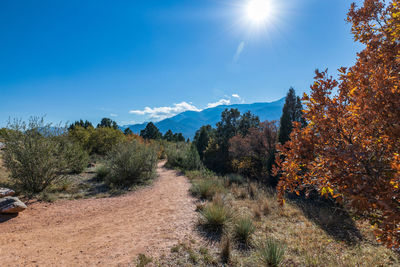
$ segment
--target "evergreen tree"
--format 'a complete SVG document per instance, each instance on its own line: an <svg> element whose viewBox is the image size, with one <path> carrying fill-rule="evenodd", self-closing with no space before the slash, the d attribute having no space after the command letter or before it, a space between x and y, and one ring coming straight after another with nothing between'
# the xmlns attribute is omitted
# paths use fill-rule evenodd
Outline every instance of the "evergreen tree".
<svg viewBox="0 0 400 267"><path fill-rule="evenodd" d="M82 127L86 129L90 128L89 127L93 128L93 127L92 123L86 120L84 122L82 119L78 121L76 121L69 126L69 130L73 130L78 126Z"/></svg>
<svg viewBox="0 0 400 267"><path fill-rule="evenodd" d="M300 122L303 127L306 126L306 122L303 117L302 106L301 102L300 97L296 96L294 88L290 88L285 100L285 102L280 120L280 125L278 139L281 144L285 143L290 139L290 135L292 131L293 127L293 122Z"/></svg>
<svg viewBox="0 0 400 267"><path fill-rule="evenodd" d="M193 141L196 147L199 154L201 160L203 160L204 151L205 151L208 145L210 139L213 133L213 129L212 129L211 125L205 125L207 126L202 126L196 133Z"/></svg>
<svg viewBox="0 0 400 267"><path fill-rule="evenodd" d="M99 124L98 123L97 128L109 128L118 129L118 127L117 123L109 118L103 118Z"/></svg>
<svg viewBox="0 0 400 267"><path fill-rule="evenodd" d="M145 129L140 132L140 136L144 138L145 139L152 139L157 140L162 138L162 134L159 130L154 124L155 123L150 122L146 125Z"/></svg>
<svg viewBox="0 0 400 267"><path fill-rule="evenodd" d="M220 173L227 173L231 172L231 163L229 157L229 140L238 133L239 129L240 117L240 113L238 109L225 109L221 115L221 121L216 124L217 128L216 128L214 137L211 140L209 145L206 150L204 154L204 162L208 168Z"/></svg>
<svg viewBox="0 0 400 267"><path fill-rule="evenodd" d="M133 133L133 132L130 128L126 128L124 131L124 134L128 136L128 135L132 135Z"/></svg>
<svg viewBox="0 0 400 267"><path fill-rule="evenodd" d="M251 114L250 110L242 115L239 121L238 129L239 133L243 136L247 135L247 134L251 128L258 128L260 125L260 121L258 116Z"/></svg>
<svg viewBox="0 0 400 267"><path fill-rule="evenodd" d="M174 137L173 133L170 129L164 134L163 139L167 141L172 142Z"/></svg>

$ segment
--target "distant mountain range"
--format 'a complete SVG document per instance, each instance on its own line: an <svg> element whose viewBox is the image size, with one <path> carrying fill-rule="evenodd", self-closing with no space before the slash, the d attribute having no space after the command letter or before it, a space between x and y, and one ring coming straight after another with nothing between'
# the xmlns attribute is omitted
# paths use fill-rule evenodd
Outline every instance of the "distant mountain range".
<svg viewBox="0 0 400 267"><path fill-rule="evenodd" d="M236 108L243 114L248 111L258 116L261 121L271 120L279 120L285 100L285 97L277 101L262 103L244 104L222 105L212 108L205 109L201 111L187 111L170 118L165 119L155 123L155 124L163 134L170 129L173 132L180 132L187 138L193 139L195 132L202 126L208 124L215 128L216 123L220 121L221 114L225 109ZM122 130L129 128L135 133L139 134L141 130L145 128L148 122L146 122L141 124L127 125L121 127Z"/></svg>

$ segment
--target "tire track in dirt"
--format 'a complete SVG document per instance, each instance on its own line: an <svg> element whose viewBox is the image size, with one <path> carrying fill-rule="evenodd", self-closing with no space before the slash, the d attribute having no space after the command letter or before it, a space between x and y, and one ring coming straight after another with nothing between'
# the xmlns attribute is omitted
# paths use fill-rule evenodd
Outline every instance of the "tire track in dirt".
<svg viewBox="0 0 400 267"><path fill-rule="evenodd" d="M180 176L174 171L165 169L160 162L157 171L159 176L152 186L116 198L72 200L74 201L60 201L52 204L42 203L31 204L28 209L17 217L0 223L0 266L101 266L130 265L140 252L149 255L156 256L169 253L171 246L182 240L191 238L200 239L195 230L196 217L194 200L189 194L190 183L184 176Z"/></svg>

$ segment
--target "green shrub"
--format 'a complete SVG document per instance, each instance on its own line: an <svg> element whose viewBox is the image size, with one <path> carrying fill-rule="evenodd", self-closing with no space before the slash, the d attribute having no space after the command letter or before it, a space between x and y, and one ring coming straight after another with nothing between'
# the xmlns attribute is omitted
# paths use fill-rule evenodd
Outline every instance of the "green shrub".
<svg viewBox="0 0 400 267"><path fill-rule="evenodd" d="M100 180L105 180L106 178L110 173L110 169L106 166L104 165L102 165L96 168L96 178Z"/></svg>
<svg viewBox="0 0 400 267"><path fill-rule="evenodd" d="M73 142L77 143L89 153L93 152L92 151L91 137L94 133L95 129L92 127L85 128L80 126L73 126L75 127L69 129L68 132L68 136Z"/></svg>
<svg viewBox="0 0 400 267"><path fill-rule="evenodd" d="M199 170L203 167L198 153L196 148L192 143L192 145L185 143L178 143L176 144L169 144L166 150L167 158L166 167L171 168L178 168L184 170Z"/></svg>
<svg viewBox="0 0 400 267"><path fill-rule="evenodd" d="M43 118L32 117L28 123L16 120L13 124L9 123L7 133L4 138L5 145L4 154L4 161L6 168L11 172L11 179L15 180L22 190L28 193L40 193L54 182L63 178L64 175L73 170L78 171L80 168L80 163L85 160L83 155L78 155L76 158L70 154L77 148L68 142L67 137L64 135L65 129L60 127L54 127L50 124L45 124Z"/></svg>
<svg viewBox="0 0 400 267"><path fill-rule="evenodd" d="M110 170L110 175L107 176L106 182L110 184L119 185L131 185L141 183L154 177L157 161L157 152L153 146L147 145L135 140L131 141L133 142L117 144L108 155L108 167Z"/></svg>
<svg viewBox="0 0 400 267"><path fill-rule="evenodd" d="M65 159L67 162L68 167L70 172L73 173L80 173L86 168L89 161L89 155L79 144L72 142L68 140L64 141L66 138L62 136L61 141L61 142L65 143L63 144L65 152Z"/></svg>
<svg viewBox="0 0 400 267"><path fill-rule="evenodd" d="M216 193L220 193L224 191L224 187L222 186L221 182L215 179L212 179L208 178L206 179L201 179L193 182L192 186L190 190L193 195L199 198L211 200L214 196Z"/></svg>
<svg viewBox="0 0 400 267"><path fill-rule="evenodd" d="M233 174L228 174L226 177L226 178L229 182L229 184L235 184L239 185L243 184L245 180L243 176L239 174L231 173Z"/></svg>
<svg viewBox="0 0 400 267"><path fill-rule="evenodd" d="M89 141L89 147L91 148L91 152L94 153L101 155L105 155L111 151L117 144L121 143L126 140L125 136L120 130L112 128L104 127L100 127L102 128L97 128L91 133Z"/></svg>
<svg viewBox="0 0 400 267"><path fill-rule="evenodd" d="M283 258L285 251L284 246L275 240L271 239L268 239L265 244L260 247L259 250L259 260L267 266L271 266L274 267L279 266L283 259Z"/></svg>
<svg viewBox="0 0 400 267"><path fill-rule="evenodd" d="M255 227L250 217L246 216L245 217L241 217L236 220L234 226L234 234L237 240L242 243L247 244L248 244L250 240L252 235L255 231Z"/></svg>
<svg viewBox="0 0 400 267"><path fill-rule="evenodd" d="M199 170L197 170L185 171L185 175L190 179L192 180L195 179L200 179L215 178L216 176L216 174L208 169L203 168Z"/></svg>
<svg viewBox="0 0 400 267"><path fill-rule="evenodd" d="M204 209L200 211L201 216L202 214L203 220L203 225L210 230L215 231L217 232L222 230L222 229L230 219L231 217L231 213L229 209L224 205L220 205L213 203L209 203L208 205L204 207Z"/></svg>

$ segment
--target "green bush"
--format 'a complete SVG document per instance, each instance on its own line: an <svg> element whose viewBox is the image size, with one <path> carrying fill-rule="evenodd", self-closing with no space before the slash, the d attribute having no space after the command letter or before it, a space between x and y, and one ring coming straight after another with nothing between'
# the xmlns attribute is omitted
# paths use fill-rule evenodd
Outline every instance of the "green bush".
<svg viewBox="0 0 400 267"><path fill-rule="evenodd" d="M100 127L102 128L96 128L92 133L89 140L89 147L91 147L91 152L97 154L101 155L105 155L113 149L117 144L121 143L126 140L125 136L120 130L112 128L104 127Z"/></svg>
<svg viewBox="0 0 400 267"><path fill-rule="evenodd" d="M234 226L234 233L237 240L242 243L247 244L248 244L250 240L252 235L255 231L255 227L251 218L247 216L243 217L241 217L236 220Z"/></svg>
<svg viewBox="0 0 400 267"><path fill-rule="evenodd" d="M209 178L205 179L198 180L193 182L190 190L193 195L199 198L211 200L214 196L216 193L220 193L224 192L225 188L222 186L221 182L215 179Z"/></svg>
<svg viewBox="0 0 400 267"><path fill-rule="evenodd" d="M184 170L199 170L203 167L198 153L196 148L193 144L181 143L176 144L169 144L166 150L167 160L166 167L171 168L178 168Z"/></svg>
<svg viewBox="0 0 400 267"><path fill-rule="evenodd" d="M271 239L268 239L266 243L259 248L259 258L262 263L266 266L270 266L274 267L279 266L283 259L283 258L285 251L284 246L275 240Z"/></svg>
<svg viewBox="0 0 400 267"><path fill-rule="evenodd" d="M93 152L92 151L92 145L90 141L91 137L95 130L93 127L83 128L85 127L77 126L73 126L75 127L71 127L68 131L68 136L73 142L77 143L89 153Z"/></svg>
<svg viewBox="0 0 400 267"><path fill-rule="evenodd" d="M96 129L90 126L86 128L80 126L76 126L68 130L68 136L75 142L81 145L88 153L93 154L105 155L117 144L122 142L126 139L124 134L120 130L108 127L101 127Z"/></svg>
<svg viewBox="0 0 400 267"><path fill-rule="evenodd" d="M102 165L96 168L96 178L100 180L105 180L106 178L110 173L110 169L106 166L104 165Z"/></svg>
<svg viewBox="0 0 400 267"><path fill-rule="evenodd" d="M231 173L233 174L228 174L226 177L226 178L229 182L229 184L236 184L240 185L244 183L245 180L243 176L239 174Z"/></svg>
<svg viewBox="0 0 400 267"><path fill-rule="evenodd" d="M64 175L73 170L78 171L82 162L86 156L79 155L76 157L70 154L77 148L69 142L64 134L66 130L60 127L54 127L50 124L45 124L43 119L34 117L30 119L28 124L17 120L9 124L7 133L4 138L5 145L4 154L4 161L6 168L10 171L11 177L20 186L22 190L31 193L37 193L41 192L57 180L62 179Z"/></svg>
<svg viewBox="0 0 400 267"><path fill-rule="evenodd" d="M70 172L73 173L80 173L86 168L89 161L89 156L88 152L83 149L79 144L72 142L69 140L65 140L68 138L62 137L61 138L61 143L62 141L64 147L63 148L65 152L65 159Z"/></svg>
<svg viewBox="0 0 400 267"><path fill-rule="evenodd" d="M217 204L213 203L209 203L204 209L200 211L201 214L203 218L203 225L208 229L216 232L221 231L226 224L230 219L231 217L231 213L229 209L224 205Z"/></svg>
<svg viewBox="0 0 400 267"><path fill-rule="evenodd" d="M126 185L131 185L141 183L154 177L157 161L157 150L152 146L144 144L136 140L131 141L133 142L117 144L107 156L108 159L107 166L110 170L110 175L107 176L106 183L125 186Z"/></svg>

